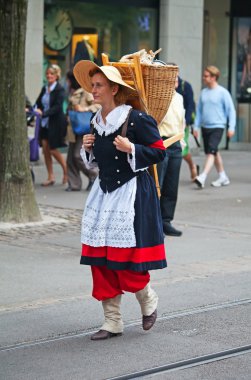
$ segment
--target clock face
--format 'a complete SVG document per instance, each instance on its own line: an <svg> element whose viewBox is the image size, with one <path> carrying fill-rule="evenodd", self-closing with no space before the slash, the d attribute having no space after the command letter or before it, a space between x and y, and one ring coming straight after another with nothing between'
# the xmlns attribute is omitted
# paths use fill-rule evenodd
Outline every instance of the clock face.
<svg viewBox="0 0 251 380"><path fill-rule="evenodd" d="M73 30L73 26L71 18L67 11L55 7L50 9L46 14L44 22L44 39L46 44L50 49L55 50L61 50L65 48L70 42L72 37Z"/></svg>

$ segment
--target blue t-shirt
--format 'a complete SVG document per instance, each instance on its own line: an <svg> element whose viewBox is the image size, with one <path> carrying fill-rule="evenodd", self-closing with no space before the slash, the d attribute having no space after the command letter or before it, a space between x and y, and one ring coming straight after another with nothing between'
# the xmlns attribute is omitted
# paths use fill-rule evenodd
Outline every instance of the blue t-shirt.
<svg viewBox="0 0 251 380"><path fill-rule="evenodd" d="M207 128L224 128L228 123L230 131L234 131L236 123L236 113L232 99L230 93L223 87L218 85L214 88L205 88L202 90L196 112L195 129L202 127Z"/></svg>

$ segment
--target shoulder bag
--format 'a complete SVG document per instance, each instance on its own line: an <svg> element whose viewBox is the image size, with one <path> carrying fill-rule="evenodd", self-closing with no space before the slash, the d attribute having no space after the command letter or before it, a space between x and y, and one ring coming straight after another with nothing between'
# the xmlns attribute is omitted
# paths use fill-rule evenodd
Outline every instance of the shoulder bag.
<svg viewBox="0 0 251 380"><path fill-rule="evenodd" d="M88 111L82 112L71 110L69 110L68 113L73 132L77 135L84 135L90 133L90 121L93 113ZM82 95L79 102L80 103L81 101Z"/></svg>

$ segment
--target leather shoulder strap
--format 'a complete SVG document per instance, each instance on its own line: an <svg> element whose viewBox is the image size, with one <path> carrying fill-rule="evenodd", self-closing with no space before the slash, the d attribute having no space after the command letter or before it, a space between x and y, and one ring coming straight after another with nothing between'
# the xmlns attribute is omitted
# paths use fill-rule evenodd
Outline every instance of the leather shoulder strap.
<svg viewBox="0 0 251 380"><path fill-rule="evenodd" d="M93 113L92 117L91 115L90 124L90 134L94 134L94 122L93 124L92 120L94 117L96 113L97 112Z"/></svg>
<svg viewBox="0 0 251 380"><path fill-rule="evenodd" d="M122 127L121 135L122 137L126 137L127 130L128 126L129 118L132 111L132 108L131 108L128 113L127 117Z"/></svg>

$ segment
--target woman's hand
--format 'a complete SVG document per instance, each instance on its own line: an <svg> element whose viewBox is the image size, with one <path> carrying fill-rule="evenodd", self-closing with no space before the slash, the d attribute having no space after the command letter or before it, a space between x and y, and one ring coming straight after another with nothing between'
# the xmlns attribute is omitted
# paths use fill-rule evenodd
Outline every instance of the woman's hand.
<svg viewBox="0 0 251 380"><path fill-rule="evenodd" d="M117 150L127 153L132 153L131 143L130 142L128 138L118 135L114 140L113 144L115 145Z"/></svg>
<svg viewBox="0 0 251 380"><path fill-rule="evenodd" d="M74 111L81 112L86 112L87 111L87 107L82 107L78 104L74 106Z"/></svg>
<svg viewBox="0 0 251 380"><path fill-rule="evenodd" d="M95 140L95 135L91 134L87 134L83 136L83 147L89 154L91 150L94 142Z"/></svg>

